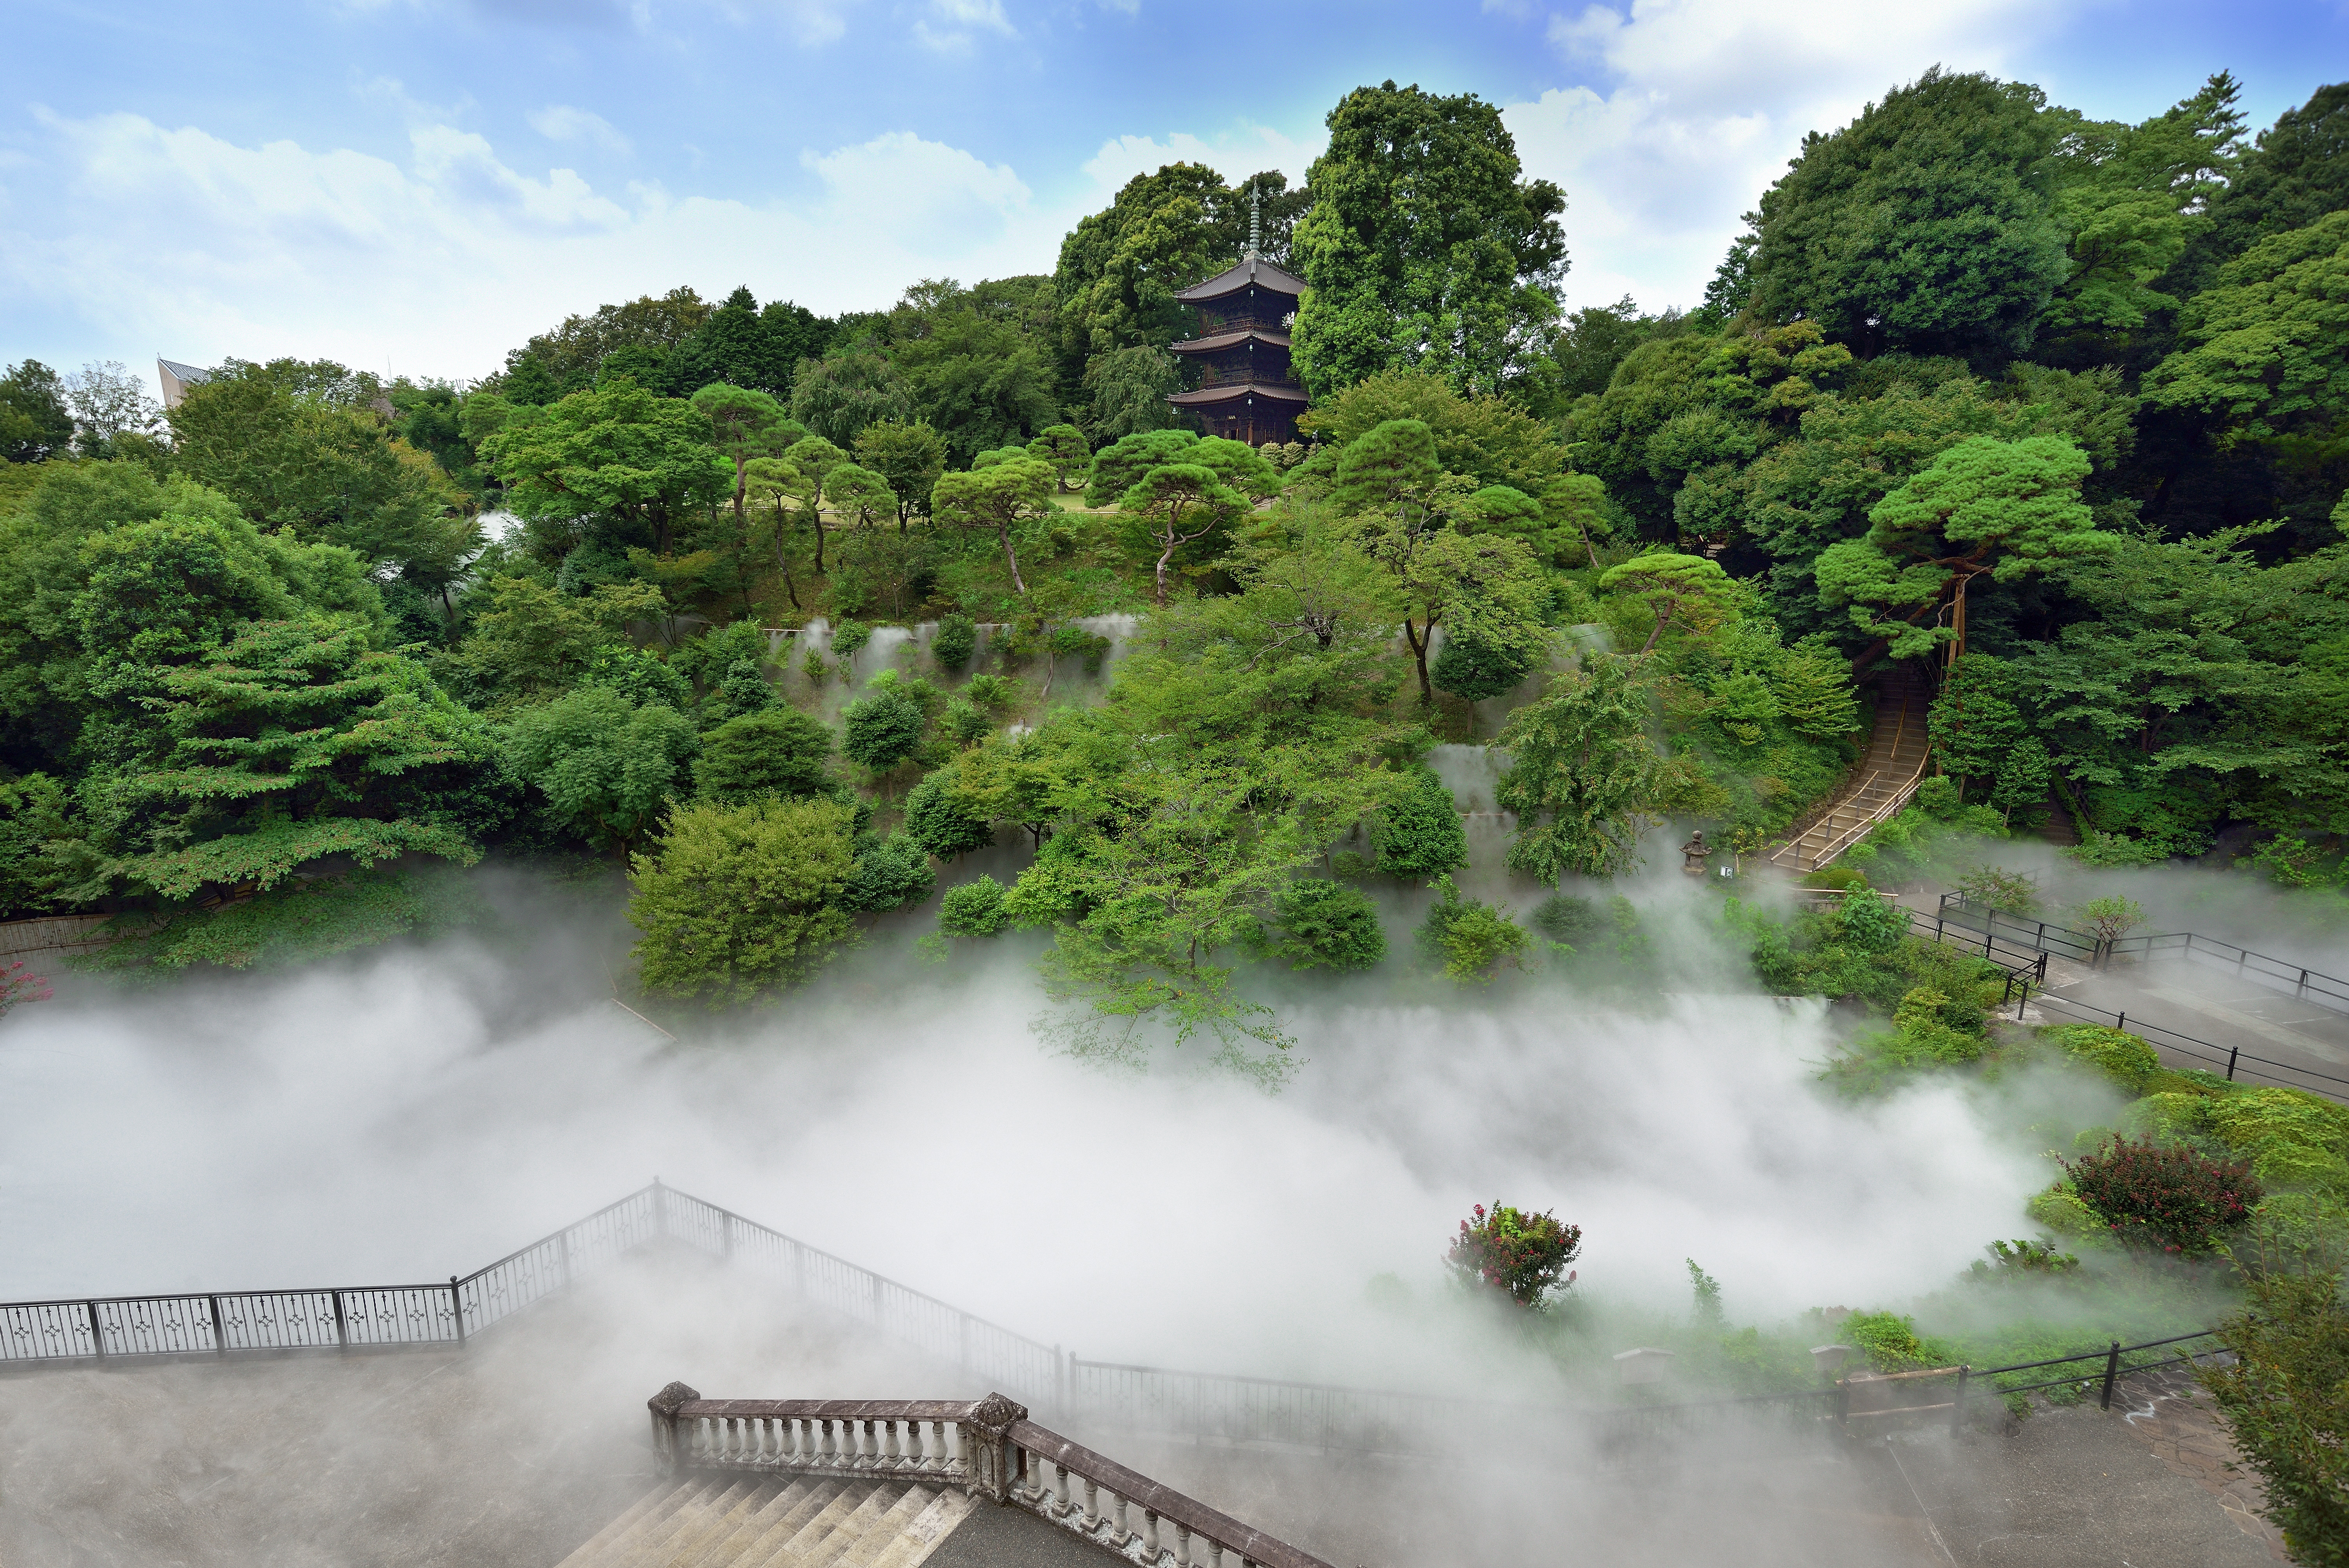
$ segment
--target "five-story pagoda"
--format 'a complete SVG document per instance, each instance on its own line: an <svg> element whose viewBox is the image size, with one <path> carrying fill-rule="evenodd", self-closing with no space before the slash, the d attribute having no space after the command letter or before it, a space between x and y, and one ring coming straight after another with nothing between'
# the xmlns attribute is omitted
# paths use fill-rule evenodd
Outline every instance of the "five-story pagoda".
<svg viewBox="0 0 2349 1568"><path fill-rule="evenodd" d="M1309 405L1290 366L1290 327L1304 282L1260 257L1258 220L1252 211L1248 249L1237 265L1174 296L1199 311L1196 336L1170 346L1170 352L1197 360L1202 370L1197 389L1171 395L1169 403L1198 418L1206 435L1237 439L1253 446L1294 440L1296 418Z"/></svg>

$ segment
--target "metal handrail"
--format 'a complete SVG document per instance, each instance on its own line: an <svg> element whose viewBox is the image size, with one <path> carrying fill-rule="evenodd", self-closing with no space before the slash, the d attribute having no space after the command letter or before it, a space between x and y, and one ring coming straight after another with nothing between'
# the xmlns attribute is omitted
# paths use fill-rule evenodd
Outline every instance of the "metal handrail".
<svg viewBox="0 0 2349 1568"><path fill-rule="evenodd" d="M1826 866L1867 832L1904 808L1920 785L1931 756L1930 747L1920 756L1915 770L1888 800L1855 825L1832 839L1804 871L1816 871ZM1898 756L1911 706L1904 693L1887 760ZM1773 863L1787 864L1780 857L1792 853L1799 861L1802 842L1817 824L1772 853ZM1886 769L1871 769L1841 799L1854 799L1876 784ZM1823 820L1831 820L1837 806L1831 803Z"/></svg>

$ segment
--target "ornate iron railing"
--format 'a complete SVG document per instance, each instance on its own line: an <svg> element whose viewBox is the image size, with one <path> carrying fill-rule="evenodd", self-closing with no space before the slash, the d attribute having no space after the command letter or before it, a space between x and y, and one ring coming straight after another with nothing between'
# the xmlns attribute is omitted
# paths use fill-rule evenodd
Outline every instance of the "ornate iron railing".
<svg viewBox="0 0 2349 1568"><path fill-rule="evenodd" d="M790 1280L797 1294L991 1381L1057 1396L1061 1383L1060 1351L756 1222L658 1181L471 1274L440 1284L349 1286L0 1303L0 1367L127 1358L453 1346L643 1247L663 1241L771 1269Z"/></svg>

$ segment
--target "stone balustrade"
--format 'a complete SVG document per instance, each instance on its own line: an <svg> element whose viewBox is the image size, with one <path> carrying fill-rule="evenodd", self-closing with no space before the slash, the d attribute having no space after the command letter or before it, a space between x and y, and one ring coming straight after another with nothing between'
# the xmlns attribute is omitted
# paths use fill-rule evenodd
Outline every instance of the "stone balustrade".
<svg viewBox="0 0 2349 1568"><path fill-rule="evenodd" d="M757 1471L838 1478L926 1478L1014 1506L1127 1558L1141 1568L1330 1568L1321 1561L1030 1421L1025 1408L999 1393L978 1401L713 1400L674 1382L648 1401L657 1453L672 1475L699 1470Z"/></svg>

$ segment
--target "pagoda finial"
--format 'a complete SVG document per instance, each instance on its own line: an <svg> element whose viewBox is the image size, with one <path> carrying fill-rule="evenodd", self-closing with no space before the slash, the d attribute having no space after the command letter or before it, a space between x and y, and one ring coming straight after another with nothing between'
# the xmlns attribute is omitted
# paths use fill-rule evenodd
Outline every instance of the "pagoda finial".
<svg viewBox="0 0 2349 1568"><path fill-rule="evenodd" d="M1252 260L1259 258L1260 234L1260 184L1251 181L1250 196L1251 216L1247 258Z"/></svg>

